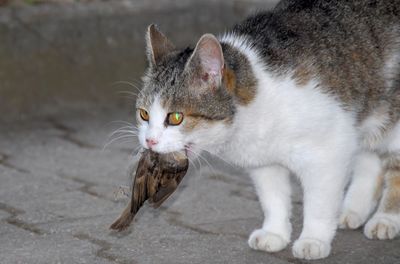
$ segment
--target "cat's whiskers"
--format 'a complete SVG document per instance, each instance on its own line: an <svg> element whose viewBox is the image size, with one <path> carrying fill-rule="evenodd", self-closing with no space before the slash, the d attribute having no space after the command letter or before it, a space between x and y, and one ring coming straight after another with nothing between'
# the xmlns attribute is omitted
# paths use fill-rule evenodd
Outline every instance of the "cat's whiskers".
<svg viewBox="0 0 400 264"><path fill-rule="evenodd" d="M136 131L131 130L127 129L120 129L118 130L113 132L108 138L109 139L113 138L115 136L119 136L124 134L137 135L138 135L138 132Z"/></svg>
<svg viewBox="0 0 400 264"><path fill-rule="evenodd" d="M127 125L129 126L124 126L117 128L117 130L122 129L130 129L134 131L137 131L139 129L137 127L132 125Z"/></svg>
<svg viewBox="0 0 400 264"><path fill-rule="evenodd" d="M133 150L134 154L135 152L134 157L137 157L140 153L143 148L140 144Z"/></svg>
<svg viewBox="0 0 400 264"><path fill-rule="evenodd" d="M196 171L200 170L197 168L197 165L196 167L194 162L193 162L189 156L187 156L187 158L189 162L189 164L194 164L192 166L195 166L195 168ZM174 152L173 155L176 160Z"/></svg>
<svg viewBox="0 0 400 264"><path fill-rule="evenodd" d="M133 135L137 136L138 132L138 128L131 125L128 126L124 126L117 129L111 133L110 134L107 138L108 141L113 140L113 137L116 136L118 137L123 135L125 134L129 135Z"/></svg>
<svg viewBox="0 0 400 264"><path fill-rule="evenodd" d="M131 155L132 155L132 158L135 158L140 154L142 147L139 143L137 146L133 148Z"/></svg>
<svg viewBox="0 0 400 264"><path fill-rule="evenodd" d="M138 147L134 148L137 144L138 143L131 139L126 138L128 139L123 139L119 141L118 140L118 144L122 147L118 147L119 150L123 150L128 151L129 155L132 155L136 153L136 152L132 151L134 150Z"/></svg>
<svg viewBox="0 0 400 264"><path fill-rule="evenodd" d="M140 94L144 96L144 95L143 91L139 88L138 89L137 85L127 81L117 81L113 83L112 82L112 86L120 84L125 84L130 86L134 88L138 91L138 94Z"/></svg>
<svg viewBox="0 0 400 264"><path fill-rule="evenodd" d="M200 170L199 169L196 165L196 164L191 158L188 154L187 157L190 164L192 164L192 166L194 166L196 171Z"/></svg>
<svg viewBox="0 0 400 264"><path fill-rule="evenodd" d="M206 164L212 171L214 173L216 173L216 171L214 167L210 164L208 160L201 155L201 153L196 153L198 152L193 151L193 149L186 149L189 151L195 154L196 156L197 157L203 160ZM199 163L200 165L201 167L201 163Z"/></svg>
<svg viewBox="0 0 400 264"><path fill-rule="evenodd" d="M123 126L120 127L115 130L109 134L107 138L109 139L111 137L119 131L124 130L135 132L138 132L139 130L139 128L135 125L128 122L127 121L117 120L118 121L113 121L109 123L121 123Z"/></svg>
<svg viewBox="0 0 400 264"><path fill-rule="evenodd" d="M130 91L119 91L116 93L121 94L128 99L132 99L135 100L137 98L138 94L139 93L135 93Z"/></svg>
<svg viewBox="0 0 400 264"><path fill-rule="evenodd" d="M129 137L133 138L137 138L137 135L135 134L124 134L122 135L117 137L110 140L105 144L102 150L103 151L110 145L116 141L124 138L129 138Z"/></svg>
<svg viewBox="0 0 400 264"><path fill-rule="evenodd" d="M207 150L201 148L197 146L196 147L200 150L208 153L209 155L214 156L226 163L231 166L235 166L235 165L225 159L221 156L217 154L211 152Z"/></svg>
<svg viewBox="0 0 400 264"><path fill-rule="evenodd" d="M112 121L108 124L117 123L119 123L129 125L133 127L137 127L135 126L133 126L133 124L129 122L122 120L114 120L116 121Z"/></svg>

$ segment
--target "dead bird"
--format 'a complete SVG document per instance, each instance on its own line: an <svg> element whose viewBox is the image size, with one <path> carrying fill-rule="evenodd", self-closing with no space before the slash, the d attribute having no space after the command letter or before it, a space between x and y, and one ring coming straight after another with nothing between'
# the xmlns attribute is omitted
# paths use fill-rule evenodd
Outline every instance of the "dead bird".
<svg viewBox="0 0 400 264"><path fill-rule="evenodd" d="M120 216L110 227L111 229L121 231L128 227L136 214L147 199L149 204L156 208L160 206L177 188L179 184L187 172L189 166L188 159L185 153L181 152L176 152L165 154L159 154L150 150L145 150L140 158L133 182L131 200Z"/></svg>

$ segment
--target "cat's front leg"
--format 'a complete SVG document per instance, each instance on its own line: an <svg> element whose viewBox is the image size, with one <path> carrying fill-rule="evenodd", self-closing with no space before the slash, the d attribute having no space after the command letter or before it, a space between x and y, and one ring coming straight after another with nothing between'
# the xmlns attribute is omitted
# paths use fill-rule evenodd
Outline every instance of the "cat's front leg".
<svg viewBox="0 0 400 264"><path fill-rule="evenodd" d="M327 257L330 253L331 249L331 242L336 232L338 220L338 213L342 199L344 186L346 181L346 172L344 168L340 169L340 164L337 168L327 165L326 166L323 165L307 171L300 177L303 185L304 201L304 212L303 229L299 239L293 244L293 255L298 258L307 259L319 259Z"/></svg>
<svg viewBox="0 0 400 264"><path fill-rule="evenodd" d="M256 250L260 250L270 252L276 252L285 248L290 241L291 229L290 219L291 207L291 203L290 196L291 192L290 185L289 172L287 169L280 166L272 166L270 167L261 168L250 171L250 175L253 180L265 217L262 228L254 230L250 236L248 242L250 247Z"/></svg>

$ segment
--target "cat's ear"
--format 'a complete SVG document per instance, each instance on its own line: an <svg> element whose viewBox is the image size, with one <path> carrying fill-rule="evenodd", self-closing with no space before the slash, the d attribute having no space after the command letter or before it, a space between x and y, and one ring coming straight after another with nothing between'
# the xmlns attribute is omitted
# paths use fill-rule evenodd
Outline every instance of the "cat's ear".
<svg viewBox="0 0 400 264"><path fill-rule="evenodd" d="M152 24L148 27L146 38L147 50L148 59L151 64L157 65L164 56L171 52L175 49L175 47L171 41L162 33L157 29L156 25Z"/></svg>
<svg viewBox="0 0 400 264"><path fill-rule="evenodd" d="M186 66L187 70L193 73L193 78L196 78L207 84L214 86L218 86L221 84L224 65L224 60L223 53L221 45L215 36L211 34L205 34L199 40L193 53L189 59Z"/></svg>

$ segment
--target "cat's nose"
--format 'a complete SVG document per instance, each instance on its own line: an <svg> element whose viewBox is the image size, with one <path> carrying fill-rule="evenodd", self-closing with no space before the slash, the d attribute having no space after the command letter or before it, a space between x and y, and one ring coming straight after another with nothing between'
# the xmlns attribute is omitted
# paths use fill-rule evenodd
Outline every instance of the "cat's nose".
<svg viewBox="0 0 400 264"><path fill-rule="evenodd" d="M146 142L149 148L151 148L155 145L158 144L158 141L154 139L146 139Z"/></svg>

